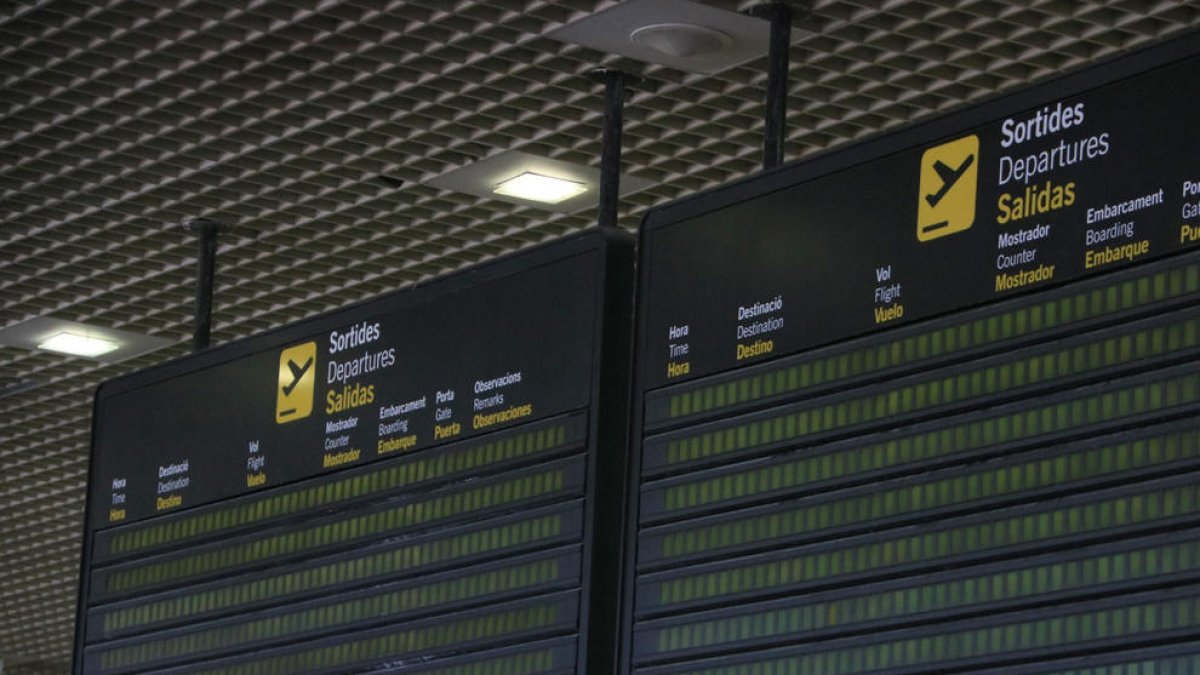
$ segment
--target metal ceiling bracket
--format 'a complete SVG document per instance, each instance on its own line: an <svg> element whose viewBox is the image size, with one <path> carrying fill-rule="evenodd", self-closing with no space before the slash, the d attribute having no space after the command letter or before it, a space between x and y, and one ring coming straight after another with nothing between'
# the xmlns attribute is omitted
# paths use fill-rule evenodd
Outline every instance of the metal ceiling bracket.
<svg viewBox="0 0 1200 675"><path fill-rule="evenodd" d="M589 78L605 85L604 129L603 133L598 204L598 223L601 228L616 228L619 197L621 158L623 128L623 110L627 88L640 82L641 78L622 71L605 68L598 68L590 73Z"/></svg>
<svg viewBox="0 0 1200 675"><path fill-rule="evenodd" d="M205 218L188 219L183 224L186 229L196 234L198 243L197 262L197 277L195 311L193 330L193 352L199 352L208 348L210 344L218 233L221 228L216 221Z"/></svg>
<svg viewBox="0 0 1200 675"><path fill-rule="evenodd" d="M786 106L788 90L788 77L790 62L790 50L793 9L789 4L782 2L772 2L753 7L750 11L752 15L770 21L770 34L768 64L768 81L764 119L763 170L773 168L783 163L784 147L786 135Z"/></svg>

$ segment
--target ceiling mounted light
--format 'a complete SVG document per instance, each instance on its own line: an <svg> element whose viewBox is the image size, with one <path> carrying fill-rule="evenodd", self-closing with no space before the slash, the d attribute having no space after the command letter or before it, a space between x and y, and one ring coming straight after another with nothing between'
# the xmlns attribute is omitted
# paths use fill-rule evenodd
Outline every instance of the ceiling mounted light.
<svg viewBox="0 0 1200 675"><path fill-rule="evenodd" d="M769 49L770 23L760 18L718 8L693 0L624 0L598 12L590 14L547 33L549 38L646 63L657 64L693 73L712 74L767 56ZM793 25L791 40L797 42L813 33Z"/></svg>
<svg viewBox="0 0 1200 675"><path fill-rule="evenodd" d="M160 349L172 343L170 339L50 317L35 317L0 328L0 347L12 347L28 350L39 350L89 358L106 363L116 363Z"/></svg>
<svg viewBox="0 0 1200 675"><path fill-rule="evenodd" d="M597 207L601 171L596 167L543 157L517 150L508 150L454 169L426 181L426 185L433 187L560 213L574 213ZM633 175L624 174L620 178L619 193L622 197L654 185L652 181ZM533 186L534 192L524 192L520 188Z"/></svg>
<svg viewBox="0 0 1200 675"><path fill-rule="evenodd" d="M580 195L589 188L586 184L531 172L525 172L499 184L492 191L497 194L549 204L557 204L573 197Z"/></svg>
<svg viewBox="0 0 1200 675"><path fill-rule="evenodd" d="M119 348L119 344L110 340L68 332L62 332L54 335L37 345L38 349L64 354L92 358L114 351Z"/></svg>
<svg viewBox="0 0 1200 675"><path fill-rule="evenodd" d="M659 23L640 27L632 32L630 39L633 43L662 53L673 58L691 58L710 55L722 51L733 44L732 38L725 33L715 29L693 24L681 23Z"/></svg>

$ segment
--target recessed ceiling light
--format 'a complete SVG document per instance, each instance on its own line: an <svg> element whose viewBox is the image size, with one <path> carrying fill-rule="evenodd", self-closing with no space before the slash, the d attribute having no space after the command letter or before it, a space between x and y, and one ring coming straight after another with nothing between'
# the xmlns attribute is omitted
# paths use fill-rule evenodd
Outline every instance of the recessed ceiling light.
<svg viewBox="0 0 1200 675"><path fill-rule="evenodd" d="M13 347L21 349L50 351L89 358L106 363L116 363L169 346L173 341L169 339L101 326L49 317L34 317L0 328L0 347Z"/></svg>
<svg viewBox="0 0 1200 675"><path fill-rule="evenodd" d="M65 354L86 357L96 357L116 350L120 345L113 341L91 336L81 335L69 332L62 332L52 336L39 344L38 349Z"/></svg>
<svg viewBox="0 0 1200 675"><path fill-rule="evenodd" d="M581 194L588 189L586 184L531 172L524 172L497 185L493 191L497 194L550 204L556 204Z"/></svg>
<svg viewBox="0 0 1200 675"><path fill-rule="evenodd" d="M454 169L426 181L426 185L433 187L560 213L575 213L596 207L599 193L600 175L599 168L540 156L517 150L507 150ZM568 184L571 190L560 199L536 201L531 195L511 193L508 183L527 174L534 174L540 177L553 177ZM653 186L653 181L629 174L621 174L618 194L624 196Z"/></svg>

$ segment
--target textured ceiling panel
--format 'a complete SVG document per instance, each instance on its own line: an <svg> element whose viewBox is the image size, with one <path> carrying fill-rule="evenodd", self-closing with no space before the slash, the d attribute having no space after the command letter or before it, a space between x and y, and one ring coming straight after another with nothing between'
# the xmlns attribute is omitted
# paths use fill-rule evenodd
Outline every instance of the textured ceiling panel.
<svg viewBox="0 0 1200 675"><path fill-rule="evenodd" d="M64 672L71 648L92 391L101 380L187 353L195 244L179 223L203 215L237 226L221 243L213 339L229 341L589 226L592 213L566 215L428 188L422 182L479 158L512 148L585 165L598 165L603 96L584 75L598 64L626 67L647 77L626 108L625 170L655 183L622 204L621 225L631 229L648 206L750 174L758 168L765 59L707 77L622 61L544 37L556 28L617 3L613 0L253 0L53 0L39 2L0 0L0 327L43 314L166 337L174 347L115 366L0 346L0 389L31 382L22 392L0 398L0 652L7 672ZM787 157L802 157L1200 25L1200 5L1184 0L1018 0L816 0L792 53ZM713 6L744 11L752 2L710 0Z"/></svg>

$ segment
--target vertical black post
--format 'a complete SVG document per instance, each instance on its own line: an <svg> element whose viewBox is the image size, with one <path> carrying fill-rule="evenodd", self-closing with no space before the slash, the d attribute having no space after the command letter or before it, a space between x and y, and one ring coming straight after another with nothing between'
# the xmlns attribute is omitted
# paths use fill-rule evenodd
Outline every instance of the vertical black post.
<svg viewBox="0 0 1200 675"><path fill-rule="evenodd" d="M592 79L603 82L605 89L604 125L601 158L598 215L598 225L603 228L617 228L617 212L618 208L623 126L623 110L626 86L630 76L623 72L605 69L598 69L592 72Z"/></svg>
<svg viewBox="0 0 1200 675"><path fill-rule="evenodd" d="M209 348L210 342L218 231L217 223L207 219L194 219L187 222L187 226L196 234L198 243L196 300L193 336L193 351L198 352Z"/></svg>
<svg viewBox="0 0 1200 675"><path fill-rule="evenodd" d="M770 21L769 63L765 118L765 131L763 147L763 169L769 169L778 166L783 160L786 131L786 109L790 55L792 8L782 2L772 2L752 8L753 15Z"/></svg>

